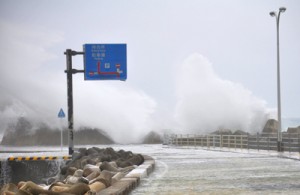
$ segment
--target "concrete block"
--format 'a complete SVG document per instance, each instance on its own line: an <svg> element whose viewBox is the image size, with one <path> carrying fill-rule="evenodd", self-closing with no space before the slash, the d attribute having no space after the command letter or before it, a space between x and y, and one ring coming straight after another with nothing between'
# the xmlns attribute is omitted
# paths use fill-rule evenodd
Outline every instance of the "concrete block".
<svg viewBox="0 0 300 195"><path fill-rule="evenodd" d="M143 178L147 177L147 170L143 168L139 168L139 167L135 169L128 173L125 177L125 178L129 177L129 178L133 177L133 178L137 177L135 178Z"/></svg>
<svg viewBox="0 0 300 195"><path fill-rule="evenodd" d="M152 165L150 164L143 164L139 166L138 169L145 169L147 174L147 177L153 170Z"/></svg>
<svg viewBox="0 0 300 195"><path fill-rule="evenodd" d="M132 178L128 179L122 179L119 181L115 183L111 186L97 193L97 195L122 195L129 194L129 192L135 188L137 184L137 180Z"/></svg>

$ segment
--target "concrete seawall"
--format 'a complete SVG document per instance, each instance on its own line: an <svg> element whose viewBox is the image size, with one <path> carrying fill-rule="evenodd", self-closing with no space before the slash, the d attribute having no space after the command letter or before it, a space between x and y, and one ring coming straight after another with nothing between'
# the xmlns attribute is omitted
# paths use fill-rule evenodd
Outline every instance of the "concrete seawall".
<svg viewBox="0 0 300 195"><path fill-rule="evenodd" d="M8 160L10 159L6 160L8 161L2 160L0 166L1 171L0 176L0 185L2 185L8 183L15 183L15 184L21 181L31 181L35 183L47 183L45 179L56 176L59 172L60 171L60 167L66 163L65 160L61 159L49 160Z"/></svg>

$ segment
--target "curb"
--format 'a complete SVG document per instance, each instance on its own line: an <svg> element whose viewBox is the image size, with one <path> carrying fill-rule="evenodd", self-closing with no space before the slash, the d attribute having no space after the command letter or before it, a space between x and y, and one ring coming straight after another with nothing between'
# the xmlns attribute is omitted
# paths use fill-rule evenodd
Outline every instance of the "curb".
<svg viewBox="0 0 300 195"><path fill-rule="evenodd" d="M72 156L59 156L61 157L55 156L36 156L32 157L11 157L7 158L7 161L30 161L45 160L57 160L59 159L68 160L72 159Z"/></svg>
<svg viewBox="0 0 300 195"><path fill-rule="evenodd" d="M127 174L127 175L118 181L113 184L109 187L98 192L97 195L125 195L129 194L132 190L138 186L141 180L142 179L146 177L151 173L152 173L155 167L155 161L152 157L145 155L143 155L144 159L144 163L140 165Z"/></svg>

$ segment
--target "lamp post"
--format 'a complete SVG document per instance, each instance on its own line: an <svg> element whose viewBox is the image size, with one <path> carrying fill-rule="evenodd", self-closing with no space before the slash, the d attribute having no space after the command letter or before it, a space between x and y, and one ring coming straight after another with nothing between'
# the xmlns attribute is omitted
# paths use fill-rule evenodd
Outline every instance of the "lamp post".
<svg viewBox="0 0 300 195"><path fill-rule="evenodd" d="M286 11L286 8L284 7L280 7L279 10L278 14L274 11L270 12L270 14L271 16L276 18L277 36L277 92L278 116L278 151L282 152L282 141L281 128L282 130L281 123L281 110L280 85L280 63L279 46L279 24L280 14Z"/></svg>

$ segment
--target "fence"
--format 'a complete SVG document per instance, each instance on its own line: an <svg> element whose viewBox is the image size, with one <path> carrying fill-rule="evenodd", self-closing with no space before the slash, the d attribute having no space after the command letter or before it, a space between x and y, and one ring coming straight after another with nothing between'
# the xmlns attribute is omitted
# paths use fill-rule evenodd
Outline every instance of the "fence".
<svg viewBox="0 0 300 195"><path fill-rule="evenodd" d="M209 135L185 134L168 134L164 136L164 144L170 145L183 146L197 146L211 148L219 147L220 148L226 148L245 149L268 150L278 150L278 145L277 134L257 134L255 135L217 135L213 134ZM300 134L282 133L282 141L281 145L282 151L293 152L300 152Z"/></svg>

